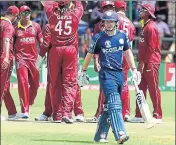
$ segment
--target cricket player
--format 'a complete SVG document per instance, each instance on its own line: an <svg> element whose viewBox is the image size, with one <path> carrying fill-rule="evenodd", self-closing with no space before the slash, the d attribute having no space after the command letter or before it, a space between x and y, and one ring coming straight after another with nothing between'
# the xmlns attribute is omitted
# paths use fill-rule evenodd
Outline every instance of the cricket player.
<svg viewBox="0 0 176 145"><path fill-rule="evenodd" d="M50 80L49 73L47 73L47 85L46 89L45 102L45 108L44 112L38 117L34 119L37 121L48 121L52 114L52 109L51 100L49 88L50 86ZM46 55L47 52L47 70L49 67L48 62L49 52L51 48L51 36L50 25L48 24L46 24L43 31L43 42L41 46L41 48L39 54L42 58L43 57Z"/></svg>
<svg viewBox="0 0 176 145"><path fill-rule="evenodd" d="M138 70L141 72L142 76L142 80L139 86L139 89L142 90L146 98L147 88L149 92L153 105L154 110L153 113L153 117L157 119L155 119L156 123L162 123L162 115L161 100L161 96L159 88L158 80L159 74L159 70L161 59L160 40L158 30L155 24L154 19L156 18L154 14L155 10L155 8L150 4L143 4L145 5L141 5L140 14L140 19L144 21L144 25L141 29L139 42L138 59L139 61L138 66ZM130 121L134 123L144 122L143 118L142 118L137 103L136 105L136 112L135 117Z"/></svg>
<svg viewBox="0 0 176 145"><path fill-rule="evenodd" d="M127 4L123 1L115 1L114 3L115 9L118 15L119 21L118 29L123 30L127 35L130 41L132 47L132 42L135 36L136 31L134 26L131 21L127 18L125 14ZM121 98L122 104L122 114L125 121L129 121L130 119L130 98L128 86L128 75L129 67L125 57L124 55L123 62L123 66L122 64L124 75L124 81ZM104 101L104 95L102 89L100 89L100 92L98 102L98 107L95 115L92 119L92 121L97 121L102 112ZM100 69L99 61L98 59L98 55L94 55L95 57L94 62L94 66L96 71ZM102 29L98 28L100 29L96 29L97 33L98 32ZM91 121L90 118L89 120Z"/></svg>
<svg viewBox="0 0 176 145"><path fill-rule="evenodd" d="M131 68L133 73L132 77L139 85L140 81L140 72L137 71L134 60L133 55L130 48L131 48L128 37L124 32L117 29L118 23L118 14L114 11L106 11L103 16L102 21L105 27L105 30L101 32L96 34L92 39L91 46L86 57L82 68L82 72L79 78L80 84L84 85L86 76L86 70L92 58L93 54L99 54L100 64L101 68L99 72L99 79L101 87L105 96L105 100L104 105L103 112L99 120L94 140L101 143L101 140L106 140L110 126L111 126L114 134L115 139L117 143L122 144L129 139L125 128L123 119L122 114L122 106L120 98L123 86L124 76L122 65L123 57L123 53L124 53L130 68Z"/></svg>
<svg viewBox="0 0 176 145"><path fill-rule="evenodd" d="M15 28L15 35L16 39L15 46L15 53L16 65L18 84L18 89L21 105L21 112L24 114L22 118L26 119L29 118L29 112L30 107L34 102L37 92L39 85L39 72L35 66L38 54L37 47L37 42L38 40L40 46L43 42L42 33L41 28L39 24L31 21L30 18L31 14L31 10L28 6L24 5L20 7L20 19L16 27Z"/></svg>
<svg viewBox="0 0 176 145"><path fill-rule="evenodd" d="M9 121L10 119L15 117L18 118L20 117L16 110L16 106L15 105L12 97L9 90L10 88L10 77L12 72L13 60L13 46L14 28L12 24L16 21L19 14L19 9L15 6L9 6L7 10L5 16L0 18L0 31L1 29L0 42L1 45L0 54L1 59L0 57L1 62L0 63L1 77L0 82L1 80L0 91L1 98L0 103L1 106L2 104L3 99L8 112L8 117ZM1 116L1 120L6 120L4 119L6 118Z"/></svg>
<svg viewBox="0 0 176 145"><path fill-rule="evenodd" d="M77 69L76 67L77 61L77 51L75 45L74 46L77 36L78 25L83 13L83 4L79 1L74 1L74 5L73 8L70 8L71 1L58 1L58 6L54 7L51 1L42 1L43 6L45 7L45 11L50 25L51 35L51 43L52 47L50 51L49 60L49 72L51 83L51 94L52 112L53 110L52 116L54 121L59 123L62 121L66 123L73 123L72 116L73 105L75 100L76 95L77 81L77 77L76 73ZM60 107L62 103L61 99L63 95L64 98L63 103L63 113Z"/></svg>
<svg viewBox="0 0 176 145"><path fill-rule="evenodd" d="M95 123L98 122L98 118L99 118L102 112L104 102L104 98L102 89L100 87L100 92L98 100L98 105L95 115L92 117L87 118L86 121L89 122ZM103 13L109 10L115 10L114 7L114 2L110 1L101 1L100 3L100 7L99 11L102 13ZM95 25L93 35L94 35L99 32L104 30L104 22L103 24L101 20L100 22L99 22L96 24ZM99 59L98 55L96 54L94 54L94 69L97 73L98 72L100 68Z"/></svg>

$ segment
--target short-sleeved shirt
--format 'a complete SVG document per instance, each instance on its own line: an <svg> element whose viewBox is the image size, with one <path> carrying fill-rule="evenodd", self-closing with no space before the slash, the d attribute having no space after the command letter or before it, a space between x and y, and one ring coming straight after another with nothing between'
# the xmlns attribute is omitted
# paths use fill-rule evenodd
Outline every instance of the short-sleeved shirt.
<svg viewBox="0 0 176 145"><path fill-rule="evenodd" d="M27 60L36 61L36 60L38 56L37 45L37 41L40 42L40 40L42 37L42 31L40 25L38 23L30 21L32 22L25 28L21 25L20 20L15 28L15 35L16 39L15 46L15 57L18 61L18 59L23 59Z"/></svg>
<svg viewBox="0 0 176 145"><path fill-rule="evenodd" d="M79 1L75 1L74 4L74 8L72 9L67 10L63 15L61 15L56 11L57 7L57 5L53 2L47 1L45 5L45 11L50 25L51 35L51 42L52 46L66 46L73 45L77 44L78 30L78 28L79 22L83 14L83 7L81 2Z"/></svg>
<svg viewBox="0 0 176 145"><path fill-rule="evenodd" d="M3 39L5 38L9 38L10 40L10 50L9 59L12 59L13 57L13 52L12 54L13 50L13 42L14 38L13 40L14 32L14 28L11 22L8 18L4 17L1 17L0 20L0 51L1 57L4 57L3 48Z"/></svg>
<svg viewBox="0 0 176 145"><path fill-rule="evenodd" d="M123 52L124 51L128 50L131 47L130 44L129 40L126 34L122 31L117 30L115 35L111 36L108 35L104 32L97 33L95 36L93 36L91 44L89 51L89 53L94 54L99 54L100 64L101 68L105 68L113 70L122 70Z"/></svg>

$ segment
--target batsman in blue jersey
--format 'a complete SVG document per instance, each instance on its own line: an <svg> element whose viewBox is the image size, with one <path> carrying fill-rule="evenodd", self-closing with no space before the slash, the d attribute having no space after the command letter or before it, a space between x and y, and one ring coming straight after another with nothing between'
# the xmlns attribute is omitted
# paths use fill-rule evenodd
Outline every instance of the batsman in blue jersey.
<svg viewBox="0 0 176 145"><path fill-rule="evenodd" d="M120 97L123 85L124 77L122 69L123 52L133 73L132 77L139 85L141 78L140 72L137 71L134 61L134 58L130 48L131 48L127 35L124 32L117 29L118 23L118 17L115 11L108 11L104 13L102 20L105 26L104 31L96 34L92 39L91 45L89 50L87 54L82 68L82 72L77 80L82 87L85 83L86 77L86 70L91 60L93 54L99 54L100 64L101 68L99 72L99 81L104 93L105 99L104 109L98 123L97 130L95 135L94 140L98 142L103 142L107 141L107 137L110 126L111 126L116 140L118 144L122 144L130 138L127 134L122 116L122 106Z"/></svg>

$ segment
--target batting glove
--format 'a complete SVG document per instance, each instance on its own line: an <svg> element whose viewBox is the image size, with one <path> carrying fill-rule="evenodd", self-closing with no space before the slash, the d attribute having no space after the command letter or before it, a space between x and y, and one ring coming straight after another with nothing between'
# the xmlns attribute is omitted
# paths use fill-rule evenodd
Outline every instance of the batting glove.
<svg viewBox="0 0 176 145"><path fill-rule="evenodd" d="M137 69L133 69L135 70L132 70L132 80L134 83L135 81L137 85L139 85L141 81L141 74L138 70L137 72Z"/></svg>
<svg viewBox="0 0 176 145"><path fill-rule="evenodd" d="M89 83L89 79L87 75L86 77L86 71L81 70L83 71L79 72L78 73L78 85L81 87L85 86L84 85Z"/></svg>
<svg viewBox="0 0 176 145"><path fill-rule="evenodd" d="M36 66L37 70L39 70L42 63L44 59L45 58L42 58L39 54L36 62Z"/></svg>

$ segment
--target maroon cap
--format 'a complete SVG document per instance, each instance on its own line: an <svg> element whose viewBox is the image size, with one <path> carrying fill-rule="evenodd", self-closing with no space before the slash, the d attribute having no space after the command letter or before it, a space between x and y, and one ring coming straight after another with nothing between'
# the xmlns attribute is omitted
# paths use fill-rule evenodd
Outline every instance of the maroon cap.
<svg viewBox="0 0 176 145"><path fill-rule="evenodd" d="M146 9L153 18L156 19L155 14L154 16L155 8L150 4L145 4L140 6L142 6L142 7Z"/></svg>
<svg viewBox="0 0 176 145"><path fill-rule="evenodd" d="M31 13L31 10L28 6L24 5L20 7L20 13L24 12L25 11L30 11Z"/></svg>
<svg viewBox="0 0 176 145"><path fill-rule="evenodd" d="M19 15L19 9L14 5L9 7L8 8L6 12L8 14L15 15Z"/></svg>

